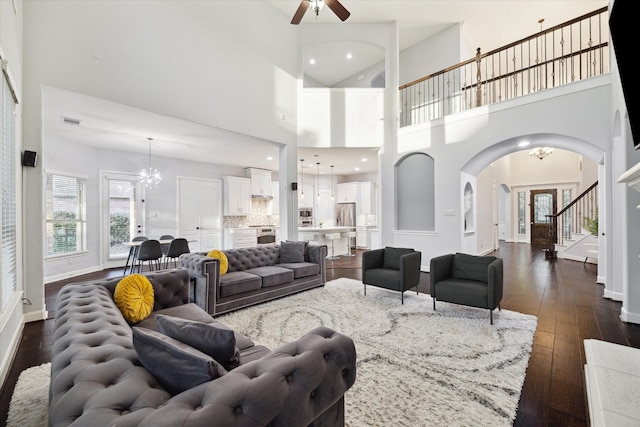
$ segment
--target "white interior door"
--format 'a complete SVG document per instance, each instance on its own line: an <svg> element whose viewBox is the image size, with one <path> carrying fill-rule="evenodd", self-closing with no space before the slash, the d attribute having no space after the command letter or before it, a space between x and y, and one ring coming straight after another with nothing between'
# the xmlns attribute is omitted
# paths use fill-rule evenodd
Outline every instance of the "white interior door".
<svg viewBox="0 0 640 427"><path fill-rule="evenodd" d="M180 235L188 240L192 240L189 245L192 252L209 250L221 248L222 214L222 180L206 180L180 177L178 186L179 198L179 227Z"/></svg>
<svg viewBox="0 0 640 427"><path fill-rule="evenodd" d="M103 262L106 267L119 267L129 254L130 248L123 244L138 236L143 236L145 232L143 197L143 187L137 176L126 174L102 173L101 185L103 221L102 233L103 251Z"/></svg>
<svg viewBox="0 0 640 427"><path fill-rule="evenodd" d="M205 250L218 249L222 248L222 241L221 237L222 229L222 184L220 180L212 181L201 181L200 190L201 194L200 203L200 242L201 240L200 250Z"/></svg>

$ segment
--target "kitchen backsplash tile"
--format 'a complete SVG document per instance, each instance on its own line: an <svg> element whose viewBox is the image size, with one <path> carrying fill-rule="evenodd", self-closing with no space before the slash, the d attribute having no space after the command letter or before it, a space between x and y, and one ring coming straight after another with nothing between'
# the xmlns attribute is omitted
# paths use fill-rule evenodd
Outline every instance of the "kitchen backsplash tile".
<svg viewBox="0 0 640 427"><path fill-rule="evenodd" d="M223 223L223 228L240 228L255 225L279 225L279 217L275 215L269 215L269 201L265 199L259 199L257 198L252 200L251 214L246 216L224 216Z"/></svg>

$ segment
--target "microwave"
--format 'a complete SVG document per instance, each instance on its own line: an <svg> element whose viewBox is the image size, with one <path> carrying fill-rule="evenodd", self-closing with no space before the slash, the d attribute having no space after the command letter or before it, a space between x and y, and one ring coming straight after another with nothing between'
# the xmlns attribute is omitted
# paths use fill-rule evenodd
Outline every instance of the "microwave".
<svg viewBox="0 0 640 427"><path fill-rule="evenodd" d="M313 209L311 208L299 208L299 215L300 219L309 219L313 217Z"/></svg>

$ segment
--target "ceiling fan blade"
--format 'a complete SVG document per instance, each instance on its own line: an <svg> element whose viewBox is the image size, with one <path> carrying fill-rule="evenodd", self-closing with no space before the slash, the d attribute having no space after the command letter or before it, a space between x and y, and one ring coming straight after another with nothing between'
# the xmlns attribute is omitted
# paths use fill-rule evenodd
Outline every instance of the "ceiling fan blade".
<svg viewBox="0 0 640 427"><path fill-rule="evenodd" d="M308 0L302 0L291 21L291 24L298 25L304 15L310 4Z"/></svg>
<svg viewBox="0 0 640 427"><path fill-rule="evenodd" d="M350 12L337 0L325 0L324 2L338 17L341 21L345 21L350 15Z"/></svg>

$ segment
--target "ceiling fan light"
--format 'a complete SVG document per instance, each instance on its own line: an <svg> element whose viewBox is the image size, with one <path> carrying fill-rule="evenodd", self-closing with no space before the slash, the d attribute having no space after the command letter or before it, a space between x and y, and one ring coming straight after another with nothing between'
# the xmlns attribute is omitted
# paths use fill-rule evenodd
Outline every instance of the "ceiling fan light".
<svg viewBox="0 0 640 427"><path fill-rule="evenodd" d="M313 10L317 17L320 11L324 6L324 0L309 0L310 3Z"/></svg>

